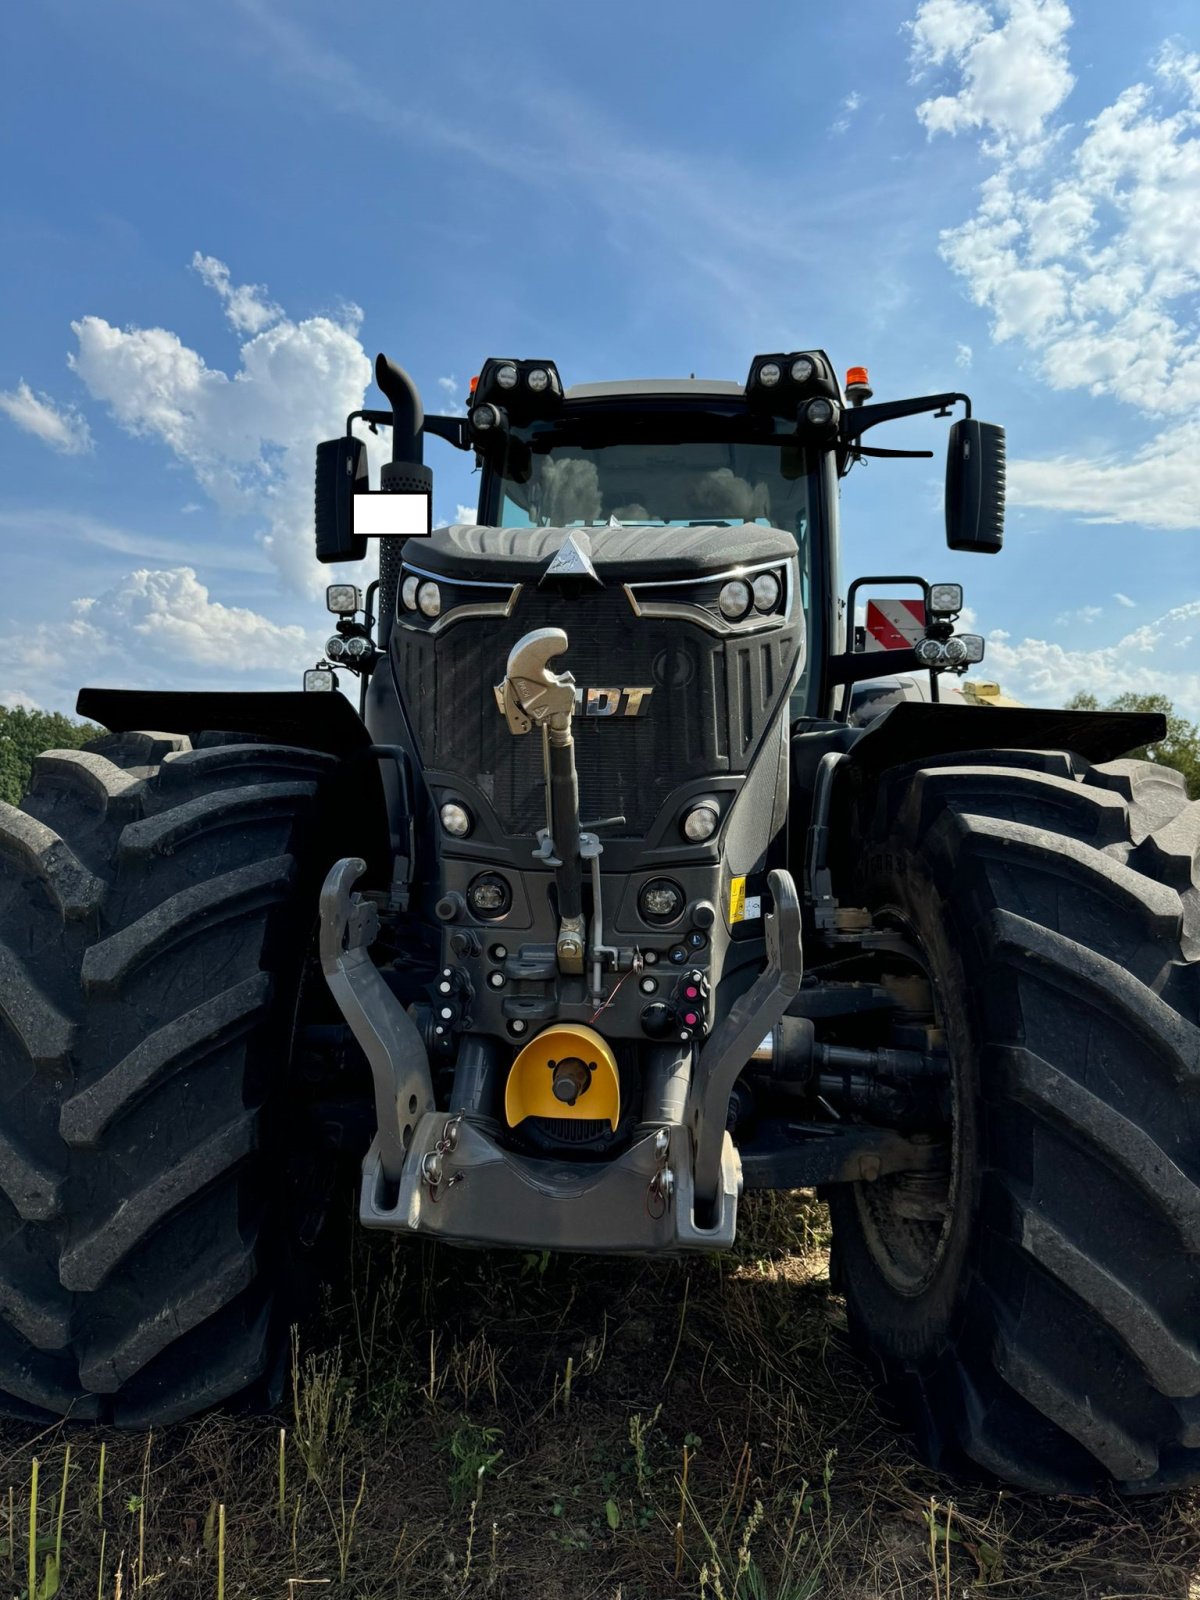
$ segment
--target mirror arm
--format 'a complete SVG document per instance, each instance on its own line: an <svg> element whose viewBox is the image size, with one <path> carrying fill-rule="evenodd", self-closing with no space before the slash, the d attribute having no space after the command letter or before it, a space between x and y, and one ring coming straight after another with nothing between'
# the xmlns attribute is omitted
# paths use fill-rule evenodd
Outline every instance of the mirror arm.
<svg viewBox="0 0 1200 1600"><path fill-rule="evenodd" d="M470 448L468 436L468 426L466 417L455 417L436 414L429 414L424 417L423 431L443 439L456 448L465 451ZM391 426L393 420L391 411L372 409L360 409L349 414L346 421L346 436L352 436L352 425L355 420L364 420L373 433L381 426Z"/></svg>
<svg viewBox="0 0 1200 1600"><path fill-rule="evenodd" d="M833 686L848 685L878 677L886 677L898 672L927 671L926 665L919 660L914 649L850 652L828 657L829 683Z"/></svg>
<svg viewBox="0 0 1200 1600"><path fill-rule="evenodd" d="M848 442L857 439L867 430L881 423L902 417L932 412L940 416L949 414L950 407L957 402L963 402L966 417L971 417L971 404L969 396L958 391L860 406L843 412L840 427L841 440Z"/></svg>

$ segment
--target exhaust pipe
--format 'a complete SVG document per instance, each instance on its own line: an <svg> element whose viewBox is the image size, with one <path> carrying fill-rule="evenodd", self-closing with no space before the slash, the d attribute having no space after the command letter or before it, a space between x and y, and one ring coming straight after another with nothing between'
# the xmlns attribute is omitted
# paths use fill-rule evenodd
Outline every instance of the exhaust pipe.
<svg viewBox="0 0 1200 1600"><path fill-rule="evenodd" d="M376 359L375 376L377 385L389 402L392 410L392 460L382 466L381 487L383 491L397 493L431 493L433 483L432 471L423 464L423 405L415 383L404 370L380 352ZM380 540L380 580L379 613L381 628L381 643L386 643L395 615L400 576L402 539L390 536Z"/></svg>

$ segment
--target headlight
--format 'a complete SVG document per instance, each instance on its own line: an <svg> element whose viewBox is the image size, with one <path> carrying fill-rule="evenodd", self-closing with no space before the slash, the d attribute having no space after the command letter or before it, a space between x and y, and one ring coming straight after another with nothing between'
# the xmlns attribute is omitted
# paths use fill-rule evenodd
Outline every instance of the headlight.
<svg viewBox="0 0 1200 1600"><path fill-rule="evenodd" d="M457 802L446 802L440 809L440 817L443 829L449 834L455 837L466 837L472 831L472 818L468 810Z"/></svg>
<svg viewBox="0 0 1200 1600"><path fill-rule="evenodd" d="M685 904L685 897L682 889L670 879L661 878L648 881L638 893L638 910L644 921L653 924L665 924L673 922L681 915Z"/></svg>
<svg viewBox="0 0 1200 1600"><path fill-rule="evenodd" d="M343 659L346 654L346 641L339 635L335 635L326 642L325 653L328 658L335 661Z"/></svg>
<svg viewBox="0 0 1200 1600"><path fill-rule="evenodd" d="M435 618L441 613L441 600L440 591L437 584L432 582L424 582L419 585L417 593L417 606L421 613L428 618Z"/></svg>
<svg viewBox="0 0 1200 1600"><path fill-rule="evenodd" d="M815 427L827 427L833 422L835 415L835 409L833 403L827 398L819 396L809 401L804 408L805 417L808 423Z"/></svg>
<svg viewBox="0 0 1200 1600"><path fill-rule="evenodd" d="M503 365L496 370L495 379L498 386L504 389L511 389L516 386L518 379L517 367L511 365Z"/></svg>
<svg viewBox="0 0 1200 1600"><path fill-rule="evenodd" d="M772 387L779 383L781 376L780 366L773 362L767 362L759 370L759 382L765 386Z"/></svg>
<svg viewBox="0 0 1200 1600"><path fill-rule="evenodd" d="M400 590L402 603L407 610L417 610L417 592L421 581L416 577L410 575L404 579Z"/></svg>
<svg viewBox="0 0 1200 1600"><path fill-rule="evenodd" d="M545 369L539 368L534 368L527 373L527 381L529 388L536 393L541 393L549 387L549 376Z"/></svg>
<svg viewBox="0 0 1200 1600"><path fill-rule="evenodd" d="M691 842L702 842L712 837L720 823L720 804L714 797L705 796L691 806L682 819L681 830L684 837Z"/></svg>
<svg viewBox="0 0 1200 1600"><path fill-rule="evenodd" d="M338 615L352 615L360 609L362 604L361 594L357 586L346 584L327 585L326 594L327 609L332 613Z"/></svg>
<svg viewBox="0 0 1200 1600"><path fill-rule="evenodd" d="M781 589L778 578L772 573L762 573L754 579L752 587L754 607L760 611L770 612L778 605Z"/></svg>
<svg viewBox="0 0 1200 1600"><path fill-rule="evenodd" d="M475 407L470 414L470 420L473 428L478 431L487 431L499 425L501 414L498 408L494 404L486 403Z"/></svg>
<svg viewBox="0 0 1200 1600"><path fill-rule="evenodd" d="M506 880L499 873L484 873L472 880L467 892L467 900L473 912L480 918L493 919L506 913L511 904L511 890Z"/></svg>
<svg viewBox="0 0 1200 1600"><path fill-rule="evenodd" d="M944 657L947 664L958 665L967 661L967 646L961 638L951 637L944 642Z"/></svg>
<svg viewBox="0 0 1200 1600"><path fill-rule="evenodd" d="M807 382L813 377L815 369L813 361L808 356L800 356L793 363L791 369L791 376L794 381L801 383Z"/></svg>
<svg viewBox="0 0 1200 1600"><path fill-rule="evenodd" d="M373 647L370 640L360 635L355 635L345 641L345 658L352 663L360 664L373 654Z"/></svg>
<svg viewBox="0 0 1200 1600"><path fill-rule="evenodd" d="M329 667L318 667L306 671L303 675L303 691L308 692L331 692L337 688L337 681L334 673Z"/></svg>
<svg viewBox="0 0 1200 1600"><path fill-rule="evenodd" d="M945 647L942 642L936 639L923 639L915 646L915 653L919 661L926 666L940 665L944 663L946 658Z"/></svg>
<svg viewBox="0 0 1200 1600"><path fill-rule="evenodd" d="M725 583L719 592L718 599L719 609L727 619L736 620L744 616L750 608L752 601L752 592L750 586L741 579L734 579Z"/></svg>
<svg viewBox="0 0 1200 1600"><path fill-rule="evenodd" d="M932 584L930 588L930 611L938 615L949 615L961 612L963 605L963 593L962 586L958 584Z"/></svg>
<svg viewBox="0 0 1200 1600"><path fill-rule="evenodd" d="M966 651L965 660L970 664L977 664L983 661L985 652L985 642L982 636L970 634L956 636Z"/></svg>

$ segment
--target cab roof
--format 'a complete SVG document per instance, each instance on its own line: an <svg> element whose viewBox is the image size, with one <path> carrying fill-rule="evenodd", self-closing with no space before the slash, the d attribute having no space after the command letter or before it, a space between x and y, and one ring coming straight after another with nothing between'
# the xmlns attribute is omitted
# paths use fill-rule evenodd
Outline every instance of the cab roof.
<svg viewBox="0 0 1200 1600"><path fill-rule="evenodd" d="M686 378L664 378L615 381L573 385L565 389L565 401L611 398L652 396L721 397L744 397L746 392L743 384L725 380Z"/></svg>

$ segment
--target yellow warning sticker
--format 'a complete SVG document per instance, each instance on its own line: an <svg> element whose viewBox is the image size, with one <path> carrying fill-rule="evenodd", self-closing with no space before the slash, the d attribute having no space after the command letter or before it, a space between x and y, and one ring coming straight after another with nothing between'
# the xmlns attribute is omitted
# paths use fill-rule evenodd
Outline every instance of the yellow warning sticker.
<svg viewBox="0 0 1200 1600"><path fill-rule="evenodd" d="M730 897L729 920L732 925L746 919L746 877L734 877L730 884Z"/></svg>

